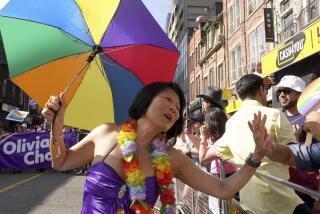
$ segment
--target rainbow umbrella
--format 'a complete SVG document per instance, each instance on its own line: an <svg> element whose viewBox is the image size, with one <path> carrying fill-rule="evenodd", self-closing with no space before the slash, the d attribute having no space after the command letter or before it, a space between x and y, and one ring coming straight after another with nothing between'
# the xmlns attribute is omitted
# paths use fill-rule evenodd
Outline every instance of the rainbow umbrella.
<svg viewBox="0 0 320 214"><path fill-rule="evenodd" d="M310 112L314 110L316 110L320 108L320 77L310 83L304 90L300 97L299 97L297 105L298 110L302 115L306 115Z"/></svg>
<svg viewBox="0 0 320 214"><path fill-rule="evenodd" d="M127 119L128 107L137 93L144 85L157 81L172 81L179 54L177 50L140 0L38 0L32 2L23 0L10 0L0 11L0 28L10 79L30 96L40 107L44 106L50 95L58 95L65 90L68 106L65 116L65 124L89 130L102 123L121 123Z"/></svg>

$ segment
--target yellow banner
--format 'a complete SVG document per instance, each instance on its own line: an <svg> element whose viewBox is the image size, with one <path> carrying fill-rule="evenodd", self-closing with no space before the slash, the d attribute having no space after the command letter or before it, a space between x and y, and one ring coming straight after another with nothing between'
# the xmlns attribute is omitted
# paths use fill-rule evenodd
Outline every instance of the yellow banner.
<svg viewBox="0 0 320 214"><path fill-rule="evenodd" d="M311 55L320 51L320 20L300 32L284 43L279 45L274 49L262 57L262 75L266 76L275 72L285 67L301 60Z"/></svg>
<svg viewBox="0 0 320 214"><path fill-rule="evenodd" d="M226 108L226 113L230 113L235 112L239 110L241 106L241 102L242 103L240 99L236 99L238 100L228 101L228 106Z"/></svg>

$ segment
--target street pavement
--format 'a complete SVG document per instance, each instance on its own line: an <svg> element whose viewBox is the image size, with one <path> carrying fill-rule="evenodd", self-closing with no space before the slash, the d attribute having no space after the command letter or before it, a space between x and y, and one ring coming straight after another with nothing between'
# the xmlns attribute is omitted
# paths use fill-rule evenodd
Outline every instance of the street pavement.
<svg viewBox="0 0 320 214"><path fill-rule="evenodd" d="M76 175L74 172L64 173L57 172L49 170L42 173L38 172L24 172L18 173L0 172L0 214L54 214L58 213L65 214L79 214L81 209L83 185L85 179L85 175Z"/></svg>

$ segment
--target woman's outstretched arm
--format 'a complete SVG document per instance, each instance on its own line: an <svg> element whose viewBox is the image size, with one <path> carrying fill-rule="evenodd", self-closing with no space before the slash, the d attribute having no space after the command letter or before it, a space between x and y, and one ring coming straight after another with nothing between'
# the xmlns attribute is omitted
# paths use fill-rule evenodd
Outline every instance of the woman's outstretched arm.
<svg viewBox="0 0 320 214"><path fill-rule="evenodd" d="M272 142L268 141L261 141L256 144L254 152L251 156L250 161L247 162L238 172L226 179L221 180L203 171L198 167L189 159L182 154L173 149L171 149L169 154L171 159L172 168L175 176L183 182L192 187L200 191L210 195L224 199L228 199L233 197L250 179L254 175L256 168L251 166L248 162L260 163L264 156L271 153ZM265 116L262 117L260 112L254 116L261 120L263 125L265 124L266 118Z"/></svg>
<svg viewBox="0 0 320 214"><path fill-rule="evenodd" d="M222 180L202 170L197 166L191 160L181 153L171 148L170 154L171 162L174 174L175 177L179 179L184 183L192 187L193 188L212 196L224 199L229 199L233 197L250 179L257 169L247 165L244 165L238 172L226 179ZM253 156L251 160L258 163L262 160L263 156Z"/></svg>

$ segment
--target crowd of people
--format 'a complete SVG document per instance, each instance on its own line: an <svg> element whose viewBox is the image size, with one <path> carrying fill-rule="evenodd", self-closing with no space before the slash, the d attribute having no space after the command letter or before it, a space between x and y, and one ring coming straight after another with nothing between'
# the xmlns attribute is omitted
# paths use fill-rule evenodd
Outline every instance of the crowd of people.
<svg viewBox="0 0 320 214"><path fill-rule="evenodd" d="M310 127L309 123L316 123L320 121L317 111L309 114L307 122L305 122L306 118L297 111L297 102L306 85L304 81L298 77L290 75L284 76L281 80L275 87L270 89L268 96L273 89L279 102L280 108L264 108L272 106L272 98L268 97L266 93L262 78L256 75L246 75L238 82L236 90L238 94L243 101L242 108L228 122L227 128L226 125L229 115L224 112L225 105L225 101L221 95L221 90L215 87L210 86L203 95L199 95L202 99L202 106L203 118L201 122L197 121L198 115L188 121L194 121L191 129L185 129L185 145L195 153L198 152L198 157L201 164L211 163L211 167L208 171L215 175L220 176L220 158L227 159L231 159L237 163L242 163L245 157L241 153L247 154L252 148L251 130L246 126L241 125L248 121L254 112L260 111L268 117L266 129L270 134L277 147L282 147L271 158L270 162L262 163L261 171L289 181L303 186L312 190L318 191L319 185L318 156L313 154L319 154L319 148L316 137L318 129L312 131L316 134L312 140L313 144L308 148L303 145L306 139L306 128ZM241 203L245 209L259 211L258 213L267 213L278 210L294 210L295 213L309 213L310 209L315 213L320 212L319 202L306 194L296 191L297 197L292 190L262 179L266 188L260 191L255 189L254 177L241 191L242 198ZM271 206L275 202L262 197L264 192L268 191L272 193L272 189L275 193L273 199L279 201L284 201L278 207ZM224 172L227 177L233 174L236 170L234 166L224 162ZM264 205L253 206L250 200L253 194L255 199L260 200ZM177 148L186 154L187 148L182 148L181 143ZM287 201L295 201L297 203L288 207ZM261 186L261 177L256 181ZM272 161L272 160L287 164L283 165ZM238 142L247 142L240 146ZM287 165L292 165L288 172ZM254 194L250 193L254 188ZM282 159L277 158L278 154ZM228 133L223 133L227 129ZM283 157L291 157L286 159Z"/></svg>
<svg viewBox="0 0 320 214"><path fill-rule="evenodd" d="M144 87L135 99L129 110L130 121L122 125L112 124L102 124L91 132L81 141L69 149L65 148L63 140L63 123L66 106L63 95L59 97L51 97L46 104L42 114L51 122L56 111L58 112L54 121L52 136L55 140L51 147L53 168L62 171L72 169L93 162L85 181L82 213L138 213L143 212L150 213L159 195L163 210L173 214L175 207L175 201L173 191L170 186L173 176L193 188L218 198L231 198L239 191L241 207L253 213L306 213L319 212L318 201L296 194L293 189L270 181L263 177L254 175L256 169L285 180L300 181L303 186L305 183L298 178L308 174L308 180L313 182L308 188L318 189L319 184L317 171L309 172L301 171L299 166L309 164L309 170L320 164L314 162L320 155L315 155L311 150L314 146L307 147L303 145L306 131L316 132L320 128L319 113L315 112L306 118L298 113L296 107L298 98L305 87L303 80L294 76L286 76L274 87L282 109L268 107L268 102L262 77L255 74L243 75L236 85L236 91L242 102L241 108L231 116L224 112L228 102L223 98L221 89L214 87L208 87L207 91L201 95L203 116L188 118L184 115L185 101L181 89L174 83L153 83ZM229 159L244 166L239 170L226 162L224 168L228 178L222 180L218 178L220 171L218 158ZM210 167L206 168L210 173L206 173L193 162L203 165L210 163ZM299 170L289 169L287 165L298 166ZM318 145L318 139L314 138L314 145Z"/></svg>

